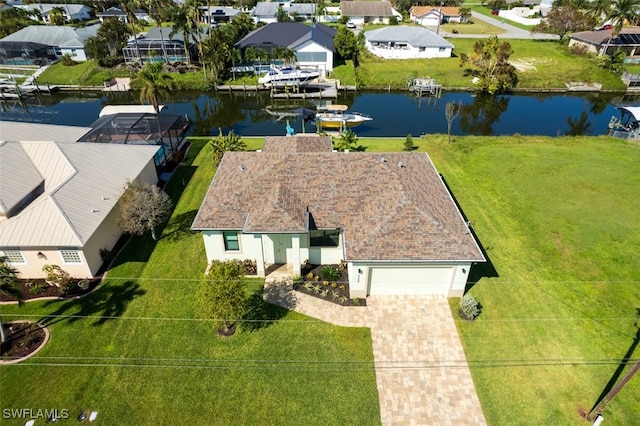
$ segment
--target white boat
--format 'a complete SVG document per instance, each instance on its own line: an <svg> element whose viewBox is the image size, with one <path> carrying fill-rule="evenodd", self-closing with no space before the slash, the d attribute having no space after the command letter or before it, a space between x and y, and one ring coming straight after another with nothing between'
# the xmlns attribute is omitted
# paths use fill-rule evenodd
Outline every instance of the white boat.
<svg viewBox="0 0 640 426"><path fill-rule="evenodd" d="M267 86L274 85L304 85L315 79L321 75L321 72L308 70L297 69L292 67L278 67L274 65L271 65L270 70L263 76L258 79L259 83Z"/></svg>
<svg viewBox="0 0 640 426"><path fill-rule="evenodd" d="M624 139L640 139L640 106L631 106L627 107L617 107L620 113L620 118L613 116L610 121L608 128L608 135Z"/></svg>
<svg viewBox="0 0 640 426"><path fill-rule="evenodd" d="M372 118L364 114L353 112L347 112L348 107L345 105L329 105L321 109L319 109L315 116L315 122L318 129L326 128L331 129L343 129L357 126L367 121L371 121Z"/></svg>

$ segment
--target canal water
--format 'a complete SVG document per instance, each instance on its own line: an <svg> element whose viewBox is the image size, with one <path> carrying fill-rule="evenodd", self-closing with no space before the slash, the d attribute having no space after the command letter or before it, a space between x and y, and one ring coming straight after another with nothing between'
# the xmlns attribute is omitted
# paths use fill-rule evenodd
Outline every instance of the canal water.
<svg viewBox="0 0 640 426"><path fill-rule="evenodd" d="M188 116L193 124L193 135L216 135L218 128L246 136L263 135L284 135L287 119L296 132L315 132L315 126L302 118L320 104L335 103L348 105L350 110L369 115L374 119L353 129L360 136L405 136L447 132L446 105L450 102L461 103L460 113L453 121L452 134L459 135L563 135L573 129L581 134L592 135L605 134L610 118L617 114L614 104L633 103L634 99L626 99L620 94L521 94L491 97L462 92L446 92L441 98L417 97L401 92L365 92L345 93L334 101L271 99L267 92L227 93L175 92L170 99L165 100L166 112ZM101 109L106 105L139 103L135 93L119 93L107 95L100 93L80 92L45 95L29 100L27 105L12 101L1 101L0 120L7 120L83 126L88 126L96 120ZM291 112L304 113L293 117Z"/></svg>

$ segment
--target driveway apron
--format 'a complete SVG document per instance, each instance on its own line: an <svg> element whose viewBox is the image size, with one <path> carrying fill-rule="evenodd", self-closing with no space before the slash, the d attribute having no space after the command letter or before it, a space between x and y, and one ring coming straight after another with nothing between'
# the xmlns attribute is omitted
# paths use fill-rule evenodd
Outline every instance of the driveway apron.
<svg viewBox="0 0 640 426"><path fill-rule="evenodd" d="M482 425L486 424L455 324L446 298L442 296L368 296L366 307L344 307L293 291L290 284L283 280L267 278L265 285L265 300L327 322L342 326L369 327L371 331L376 379L380 405L381 421L383 425L456 425L465 424Z"/></svg>

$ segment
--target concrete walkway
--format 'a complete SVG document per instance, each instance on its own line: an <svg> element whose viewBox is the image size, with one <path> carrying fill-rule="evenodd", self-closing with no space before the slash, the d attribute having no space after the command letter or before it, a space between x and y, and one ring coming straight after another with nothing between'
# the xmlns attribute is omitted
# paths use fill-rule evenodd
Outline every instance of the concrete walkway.
<svg viewBox="0 0 640 426"><path fill-rule="evenodd" d="M327 322L342 326L369 327L372 335L374 360L382 425L458 425L463 424L482 425L486 424L455 324L452 318L447 299L441 296L368 296L366 307L344 307L293 291L290 284L284 279L267 278L265 285L265 300Z"/></svg>

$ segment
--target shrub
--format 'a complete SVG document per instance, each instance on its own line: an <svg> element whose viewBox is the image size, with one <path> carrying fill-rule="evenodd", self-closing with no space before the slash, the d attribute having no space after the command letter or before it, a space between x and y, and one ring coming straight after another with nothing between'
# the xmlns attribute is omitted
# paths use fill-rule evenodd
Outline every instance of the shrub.
<svg viewBox="0 0 640 426"><path fill-rule="evenodd" d="M465 320L469 321L473 321L480 313L480 305L478 301L473 296L469 294L465 294L460 301L460 306L459 315Z"/></svg>
<svg viewBox="0 0 640 426"><path fill-rule="evenodd" d="M47 274L45 280L51 285L64 288L71 280L71 276L65 271L61 269L58 265L49 264L43 266L42 270Z"/></svg>
<svg viewBox="0 0 640 426"><path fill-rule="evenodd" d="M324 280L331 281L336 281L340 278L340 274L341 275L339 270L330 266L324 266L321 271L321 275Z"/></svg>
<svg viewBox="0 0 640 426"><path fill-rule="evenodd" d="M303 284L304 282L303 278L299 275L296 275L292 277L292 281L294 286L298 286Z"/></svg>
<svg viewBox="0 0 640 426"><path fill-rule="evenodd" d="M41 284L31 284L33 285L28 286L29 292L35 295L37 295L43 293L46 289L46 287Z"/></svg>
<svg viewBox="0 0 640 426"><path fill-rule="evenodd" d="M114 258L115 256L112 251L106 248L102 248L100 249L99 250L99 254L103 262L111 262Z"/></svg>
<svg viewBox="0 0 640 426"><path fill-rule="evenodd" d="M63 55L61 61L64 67L65 66L72 66L76 64L71 55L71 54L68 53Z"/></svg>
<svg viewBox="0 0 640 426"><path fill-rule="evenodd" d="M411 134L407 134L404 144L403 149L403 151L412 151L416 149L412 139L412 135Z"/></svg>

